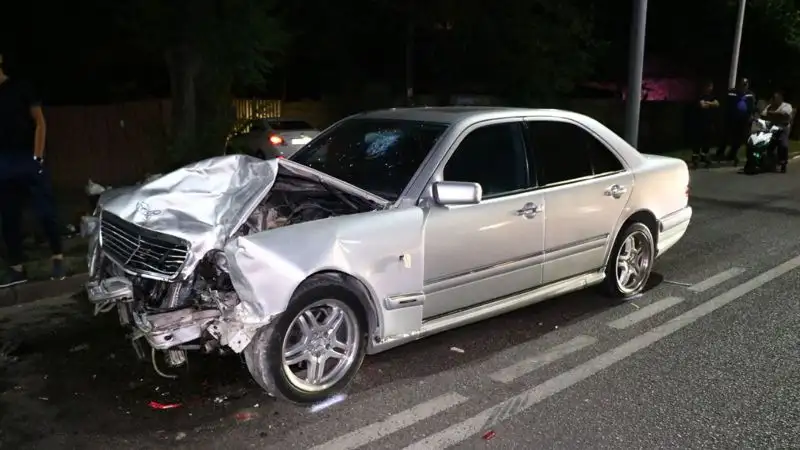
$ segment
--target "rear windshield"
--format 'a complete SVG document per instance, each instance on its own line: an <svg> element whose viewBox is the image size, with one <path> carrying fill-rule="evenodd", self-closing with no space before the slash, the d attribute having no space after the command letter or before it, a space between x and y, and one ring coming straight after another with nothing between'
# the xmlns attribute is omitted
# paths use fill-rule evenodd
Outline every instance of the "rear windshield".
<svg viewBox="0 0 800 450"><path fill-rule="evenodd" d="M315 129L308 123L303 121L297 120L269 120L268 122L269 126L275 130L280 131L308 130Z"/></svg>

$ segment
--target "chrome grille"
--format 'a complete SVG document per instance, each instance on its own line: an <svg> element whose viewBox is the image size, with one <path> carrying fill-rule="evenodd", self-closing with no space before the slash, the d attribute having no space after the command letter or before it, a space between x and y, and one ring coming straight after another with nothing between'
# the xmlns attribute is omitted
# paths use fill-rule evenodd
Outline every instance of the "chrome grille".
<svg viewBox="0 0 800 450"><path fill-rule="evenodd" d="M101 214L100 237L101 246L105 254L128 270L138 274L170 278L178 274L188 256L188 243L180 238L142 228L105 211Z"/></svg>

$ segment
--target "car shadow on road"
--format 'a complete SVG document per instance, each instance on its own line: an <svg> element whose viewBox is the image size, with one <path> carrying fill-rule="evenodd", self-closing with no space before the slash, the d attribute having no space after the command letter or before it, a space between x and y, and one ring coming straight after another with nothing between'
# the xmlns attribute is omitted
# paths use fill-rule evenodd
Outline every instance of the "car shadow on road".
<svg viewBox="0 0 800 450"><path fill-rule="evenodd" d="M519 344L539 338L557 329L588 319L609 309L624 304L625 300L613 299L602 294L599 289L588 289L558 297L487 320L432 336L371 357L366 359L357 379L351 388L351 392L361 392L406 379L416 379L478 363L491 357L495 354ZM650 290L662 283L663 276L653 272L644 291Z"/></svg>
<svg viewBox="0 0 800 450"><path fill-rule="evenodd" d="M186 444L223 428L241 424L244 410L248 418L259 417L264 420L252 422L253 431L263 438L274 432L284 434L320 418L306 411L270 398L253 382L239 355L215 356L191 355L188 367L172 370L162 367L165 372L180 375L179 379L165 379L156 375L150 362L138 362L113 313L95 317L84 306L69 317L51 317L0 335L0 344L13 334L14 348L8 354L9 362L0 362L0 422L3 442L16 449L36 443L44 436L58 434L66 436L73 447L99 436L134 440L138 445L150 448L170 445L177 433L189 432ZM349 392L355 394L408 379L417 379L477 363L504 349L538 338L560 327L584 320L622 303L589 289L556 298L491 319L437 335L367 358ZM158 410L148 405L152 401L165 405L177 405L174 409ZM664 277L653 273L647 289L658 285ZM454 346L464 352L450 351Z"/></svg>
<svg viewBox="0 0 800 450"><path fill-rule="evenodd" d="M789 195L770 195L768 196L758 196L756 200L749 199L745 200L722 199L707 197L701 197L695 196L691 197L690 204L694 207L701 205L708 205L743 211L753 211L771 213L792 216L800 216L800 208L795 208L773 205L773 203L780 201L797 201L797 198Z"/></svg>

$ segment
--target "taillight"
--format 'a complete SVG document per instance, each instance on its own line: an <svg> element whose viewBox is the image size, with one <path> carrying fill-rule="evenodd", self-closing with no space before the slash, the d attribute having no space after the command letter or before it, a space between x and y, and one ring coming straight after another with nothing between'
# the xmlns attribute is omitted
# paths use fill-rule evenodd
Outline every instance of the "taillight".
<svg viewBox="0 0 800 450"><path fill-rule="evenodd" d="M281 136L277 135L273 135L269 137L270 142L274 145L283 145L285 141L284 140Z"/></svg>
<svg viewBox="0 0 800 450"><path fill-rule="evenodd" d="M285 159L285 156L281 155L279 155L275 158L280 159Z"/></svg>

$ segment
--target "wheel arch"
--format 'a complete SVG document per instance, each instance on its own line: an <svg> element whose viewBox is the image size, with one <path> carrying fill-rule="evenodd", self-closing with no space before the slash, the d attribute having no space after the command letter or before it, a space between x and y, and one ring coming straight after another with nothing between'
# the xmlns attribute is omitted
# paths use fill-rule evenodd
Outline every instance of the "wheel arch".
<svg viewBox="0 0 800 450"><path fill-rule="evenodd" d="M323 269L311 274L302 281L295 289L292 296L308 281L315 278L327 278L348 288L356 297L362 309L363 319L366 320L369 339L368 343L371 343L375 335L376 330L380 328L381 322L378 310L378 304L374 293L363 280L349 273L340 270L330 269Z"/></svg>
<svg viewBox="0 0 800 450"><path fill-rule="evenodd" d="M654 248L657 254L658 244L659 224L654 213L647 209L639 209L627 217L622 223L616 232L614 239L610 242L604 262L604 267L608 262L614 245L622 232L632 223L642 223L649 229L653 238L653 242Z"/></svg>

